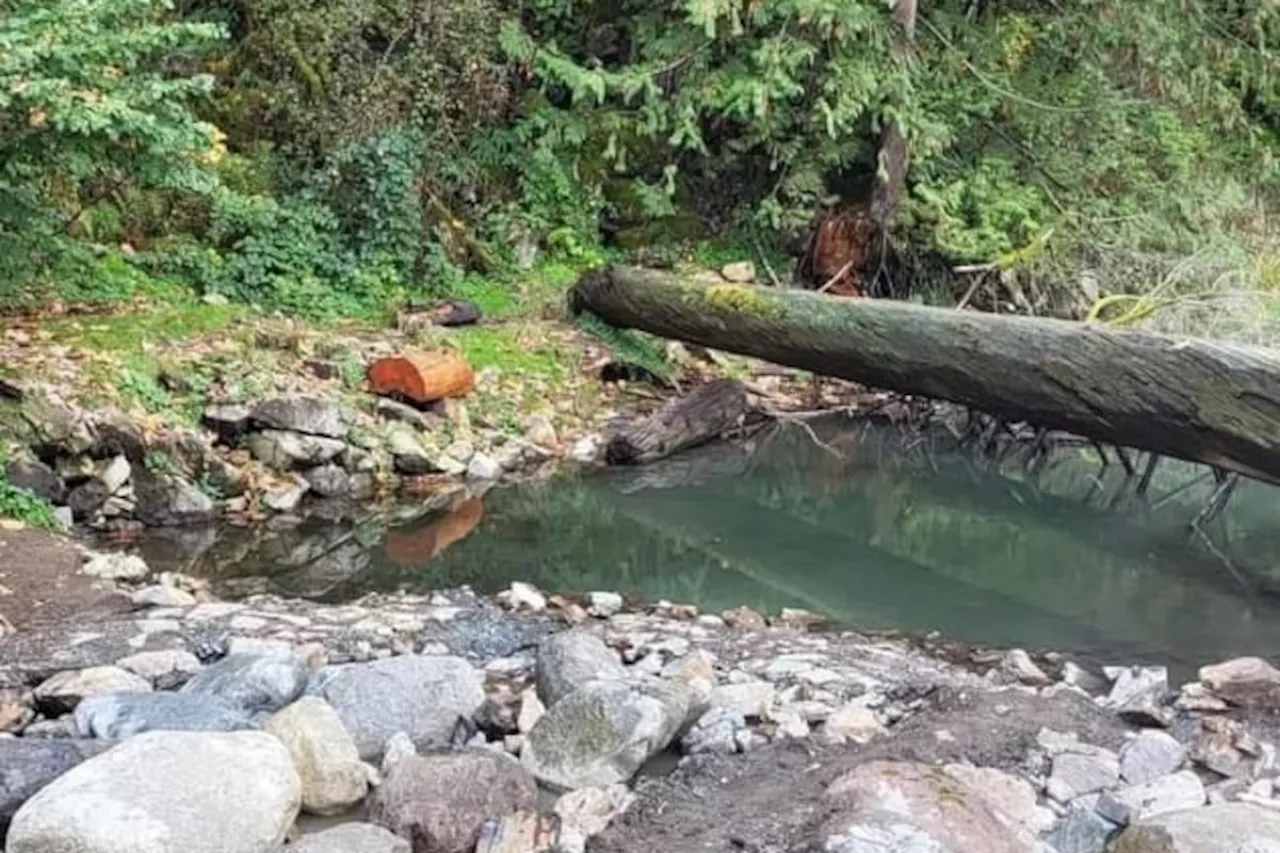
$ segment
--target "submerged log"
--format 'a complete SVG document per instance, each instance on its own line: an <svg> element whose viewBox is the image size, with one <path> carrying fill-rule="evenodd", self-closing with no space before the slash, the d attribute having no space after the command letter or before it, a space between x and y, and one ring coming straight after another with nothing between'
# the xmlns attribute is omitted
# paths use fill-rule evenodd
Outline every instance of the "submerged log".
<svg viewBox="0 0 1280 853"><path fill-rule="evenodd" d="M1057 320L964 312L882 300L849 300L801 291L780 291L741 285L703 285L657 271L612 267L583 276L573 291L574 310L589 310L609 323L887 389L962 403L1011 421L1064 430L1108 443L1139 448L1209 465L1280 484L1280 352Z"/></svg>
<svg viewBox="0 0 1280 853"><path fill-rule="evenodd" d="M736 380L720 379L699 387L686 396L673 400L648 419L621 429L610 436L606 444L605 458L609 465L643 464L716 439L733 429L741 426L750 411L744 386Z"/></svg>

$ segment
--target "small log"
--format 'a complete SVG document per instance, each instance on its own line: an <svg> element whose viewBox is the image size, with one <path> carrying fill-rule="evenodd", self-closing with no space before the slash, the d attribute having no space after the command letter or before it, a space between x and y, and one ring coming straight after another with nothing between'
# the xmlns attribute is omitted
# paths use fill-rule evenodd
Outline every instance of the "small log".
<svg viewBox="0 0 1280 853"><path fill-rule="evenodd" d="M671 401L648 419L621 429L609 438L605 451L606 462L611 465L644 464L708 442L743 424L749 412L746 390L738 380L722 379L703 385L685 396Z"/></svg>
<svg viewBox="0 0 1280 853"><path fill-rule="evenodd" d="M402 398L421 406L449 397L461 397L471 392L475 385L475 372L461 355L444 350L432 352L410 353L378 359L371 364L368 370L368 381L371 392L387 397Z"/></svg>

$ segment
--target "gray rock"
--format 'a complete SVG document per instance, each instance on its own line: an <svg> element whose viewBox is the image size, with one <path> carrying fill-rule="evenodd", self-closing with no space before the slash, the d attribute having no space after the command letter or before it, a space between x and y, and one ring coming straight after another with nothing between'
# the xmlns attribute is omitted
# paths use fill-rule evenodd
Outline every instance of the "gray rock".
<svg viewBox="0 0 1280 853"><path fill-rule="evenodd" d="M1136 666L1132 667L1104 667L1105 674L1114 680L1111 691L1103 702L1105 706L1115 709L1118 714L1140 725L1168 725L1168 713L1163 707L1163 699L1169 691L1167 668L1159 666L1147 667Z"/></svg>
<svg viewBox="0 0 1280 853"><path fill-rule="evenodd" d="M254 458L276 471L287 471L321 465L330 461L339 455L346 446L341 440L277 430L266 430L250 435L247 446Z"/></svg>
<svg viewBox="0 0 1280 853"><path fill-rule="evenodd" d="M298 779L284 745L269 735L258 732L213 733L157 732L137 736L83 762L46 786L18 810L9 829L7 853L210 853L271 853L282 843L298 812L300 795Z"/></svg>
<svg viewBox="0 0 1280 853"><path fill-rule="evenodd" d="M115 692L146 692L152 689L152 683L116 666L101 666L78 670L64 671L51 676L35 688L34 695L38 706L48 714L57 715L72 711L85 697Z"/></svg>
<svg viewBox="0 0 1280 853"><path fill-rule="evenodd" d="M394 424L387 432L387 444L396 471L409 475L422 475L438 470L435 457L425 446L414 429L404 424Z"/></svg>
<svg viewBox="0 0 1280 853"><path fill-rule="evenodd" d="M403 422L420 430L428 430L433 426L432 416L403 403L385 398L378 398L375 403L375 412L381 417L388 420Z"/></svg>
<svg viewBox="0 0 1280 853"><path fill-rule="evenodd" d="M21 730L36 717L34 694L24 683L5 684L0 679L0 733L4 733Z"/></svg>
<svg viewBox="0 0 1280 853"><path fill-rule="evenodd" d="M762 719L768 716L776 698L776 688L772 683L765 681L749 681L741 683L720 685L714 688L710 698L711 707L733 711L749 719Z"/></svg>
<svg viewBox="0 0 1280 853"><path fill-rule="evenodd" d="M62 480L53 470L43 463L33 458L21 456L8 461L5 466L5 476L13 486L30 491L38 497L50 503L62 503L66 496L66 488Z"/></svg>
<svg viewBox="0 0 1280 853"><path fill-rule="evenodd" d="M268 490L263 494L262 501L267 508L279 513L289 513L295 511L310 488L310 484L306 480L299 478L295 474L292 485L278 487Z"/></svg>
<svg viewBox="0 0 1280 853"><path fill-rule="evenodd" d="M45 786L84 760L109 748L115 744L101 741L60 738L55 739L24 738L0 739L0 840L4 837L10 821L20 806Z"/></svg>
<svg viewBox="0 0 1280 853"><path fill-rule="evenodd" d="M112 495L103 483L95 478L81 483L70 490L66 497L67 506L71 510L73 518L78 521L93 519Z"/></svg>
<svg viewBox="0 0 1280 853"><path fill-rule="evenodd" d="M128 460L122 455L118 455L107 461L98 474L98 478L107 490L108 494L114 495L124 487L131 477L132 468Z"/></svg>
<svg viewBox="0 0 1280 853"><path fill-rule="evenodd" d="M122 455L133 465L143 465L147 449L146 439L141 426L134 420L120 411L109 409L98 413L93 419L92 430L94 440L92 450L93 454L100 457L115 455Z"/></svg>
<svg viewBox="0 0 1280 853"><path fill-rule="evenodd" d="M1089 808L1071 808L1062 820L1046 838L1056 853L1104 853L1108 839L1118 830L1117 825L1107 820Z"/></svg>
<svg viewBox="0 0 1280 853"><path fill-rule="evenodd" d="M231 706L249 712L274 712L286 706L302 695L307 686L310 672L303 661L291 654L242 654L230 655L195 675L182 688L183 694L215 696Z"/></svg>
<svg viewBox="0 0 1280 853"><path fill-rule="evenodd" d="M466 661L458 657L404 655L368 663L350 664L328 667L316 679L311 690L333 706L356 742L361 759L377 762L388 739L398 732L405 732L417 747L448 744L459 718L469 719L484 700L483 675Z"/></svg>
<svg viewBox="0 0 1280 853"><path fill-rule="evenodd" d="M1101 752L1094 754L1063 753L1053 758L1051 773L1046 786L1046 791L1051 798L1063 803L1069 802L1081 796L1114 787L1119 782L1120 766L1115 755Z"/></svg>
<svg viewBox="0 0 1280 853"><path fill-rule="evenodd" d="M539 642L537 660L537 692L540 699L549 707L588 682L598 680L614 680L625 681L628 677L627 671L614 653L595 635L582 630L569 630L552 635Z"/></svg>
<svg viewBox="0 0 1280 853"><path fill-rule="evenodd" d="M330 815L342 813L363 799L367 791L368 778L354 741L331 706L320 698L308 696L302 698L275 714L263 724L262 729L280 739L288 749L300 778L303 810L316 815Z"/></svg>
<svg viewBox="0 0 1280 853"><path fill-rule="evenodd" d="M482 452L476 452L467 463L466 473L469 478L476 480L497 480L503 475L503 466L490 456Z"/></svg>
<svg viewBox="0 0 1280 853"><path fill-rule="evenodd" d="M1029 654L1023 649L1012 649L1005 654L1001 661L1000 666L1001 671L1012 680L1034 686L1044 686L1050 684L1052 680L1031 658Z"/></svg>
<svg viewBox="0 0 1280 853"><path fill-rule="evenodd" d="M192 606L197 603L195 598L192 594L173 586L157 584L138 590L130 595L130 601L137 607L185 607Z"/></svg>
<svg viewBox="0 0 1280 853"><path fill-rule="evenodd" d="M371 797L368 808L368 819L404 838L412 839L413 853L473 853L486 820L532 809L536 806L537 788L532 777L515 760L504 754L483 748L465 748L460 750L405 758L391 767L386 777Z"/></svg>
<svg viewBox="0 0 1280 853"><path fill-rule="evenodd" d="M150 575L150 569L142 557L115 552L94 554L81 569L83 573L100 579L135 582L144 580Z"/></svg>
<svg viewBox="0 0 1280 853"><path fill-rule="evenodd" d="M619 784L606 787L586 788L564 794L557 799L552 810L561 820L562 830L572 830L587 838L605 832L613 819L630 807L635 798L627 786Z"/></svg>
<svg viewBox="0 0 1280 853"><path fill-rule="evenodd" d="M726 264L720 270L721 277L728 282L739 283L750 283L755 281L756 275L754 264L750 261L739 261Z"/></svg>
<svg viewBox="0 0 1280 853"><path fill-rule="evenodd" d="M179 686L201 669L201 664L193 654L185 650L157 650L137 653L121 659L115 663L118 667L134 674L163 689L169 689Z"/></svg>
<svg viewBox="0 0 1280 853"><path fill-rule="evenodd" d="M1224 803L1188 810L1173 812L1143 820L1127 828L1116 840L1113 847L1114 853L1241 853L1274 849L1275 842L1280 838L1280 811L1244 803Z"/></svg>
<svg viewBox="0 0 1280 853"><path fill-rule="evenodd" d="M823 804L829 816L821 828L826 850L856 853L1031 853L1046 817L1036 807L1034 790L1026 783L991 769L950 765L944 768L921 764L875 761L863 764L836 780L827 790Z"/></svg>
<svg viewBox="0 0 1280 853"><path fill-rule="evenodd" d="M266 429L279 430L337 439L345 439L349 430L349 418L340 406L316 397L290 396L265 400L253 407L250 419Z"/></svg>
<svg viewBox="0 0 1280 853"><path fill-rule="evenodd" d="M1198 776L1192 770L1185 770L1150 782L1104 793L1099 799L1096 808L1100 815L1118 824L1126 825L1180 810L1195 808L1204 805L1207 795L1204 787Z"/></svg>
<svg viewBox="0 0 1280 853"><path fill-rule="evenodd" d="M622 595L616 592L606 591L594 591L586 593L585 602L587 606L587 611L590 615L600 618L607 618L621 611L625 603Z"/></svg>
<svg viewBox="0 0 1280 853"><path fill-rule="evenodd" d="M660 684L605 680L589 682L551 706L528 734L520 759L541 783L555 790L574 790L586 787L605 786L629 780L648 759L669 745L685 723L695 699L687 685L674 681Z"/></svg>
<svg viewBox="0 0 1280 853"><path fill-rule="evenodd" d="M1200 681L1220 698L1233 705L1255 709L1280 709L1280 671L1263 659L1255 657L1244 657L1201 668L1199 672Z"/></svg>
<svg viewBox="0 0 1280 853"><path fill-rule="evenodd" d="M350 490L350 478L347 472L340 466L331 464L310 469L303 474L310 486L310 491L321 497L326 498L338 497L347 495Z"/></svg>
<svg viewBox="0 0 1280 853"><path fill-rule="evenodd" d="M746 721L742 714L732 710L723 708L714 708L702 716L689 731L685 733L681 740L681 751L690 755L708 752L733 753L737 751L736 734L747 728Z"/></svg>
<svg viewBox="0 0 1280 853"><path fill-rule="evenodd" d="M109 739L118 739L150 731L191 731L222 732L248 728L252 725L249 714L213 696L165 692L148 693L118 693L100 694L83 700L77 707L74 714L75 729L82 736Z"/></svg>
<svg viewBox="0 0 1280 853"><path fill-rule="evenodd" d="M1180 742L1164 731L1153 729L1145 729L1123 747L1120 754L1120 765L1121 777L1130 784L1140 784L1153 781L1176 771L1187 757L1187 750Z"/></svg>
<svg viewBox="0 0 1280 853"><path fill-rule="evenodd" d="M176 476L154 474L143 469L134 472L134 488L136 504L135 516L147 526L172 526L205 523L213 520L216 515L216 508L211 498L193 484Z"/></svg>
<svg viewBox="0 0 1280 853"><path fill-rule="evenodd" d="M383 828L372 824L362 823L349 823L302 837L284 849L284 853L412 853L409 843Z"/></svg>
<svg viewBox="0 0 1280 853"><path fill-rule="evenodd" d="M397 732L388 739L384 747L381 768L381 772L385 776L393 765L404 758L417 755L417 750L408 735L403 732Z"/></svg>

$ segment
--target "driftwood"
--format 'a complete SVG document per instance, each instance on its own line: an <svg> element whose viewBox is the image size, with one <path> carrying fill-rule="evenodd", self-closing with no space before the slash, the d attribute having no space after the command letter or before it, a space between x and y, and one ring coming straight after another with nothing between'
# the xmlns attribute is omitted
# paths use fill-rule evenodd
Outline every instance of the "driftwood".
<svg viewBox="0 0 1280 853"><path fill-rule="evenodd" d="M699 387L687 395L671 401L649 418L618 430L609 437L605 449L605 460L611 465L645 464L713 440L742 425L749 412L746 392L740 381L720 379Z"/></svg>
<svg viewBox="0 0 1280 853"><path fill-rule="evenodd" d="M1064 430L1110 444L1135 447L1216 467L1280 484L1280 352L1048 319L964 312L882 300L840 299L802 291L780 291L741 285L703 285L661 272L613 267L585 275L573 291L574 310L589 310L609 323L887 389L962 403L1009 421Z"/></svg>

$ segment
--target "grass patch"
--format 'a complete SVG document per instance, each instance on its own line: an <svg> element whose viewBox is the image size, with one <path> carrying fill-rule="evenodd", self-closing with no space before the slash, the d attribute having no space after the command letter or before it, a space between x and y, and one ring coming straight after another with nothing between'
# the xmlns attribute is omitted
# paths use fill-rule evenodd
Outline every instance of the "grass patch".
<svg viewBox="0 0 1280 853"><path fill-rule="evenodd" d="M33 493L12 484L8 479L5 472L8 455L0 447L0 518L15 520L29 527L52 531L60 530L60 526L55 517L51 506Z"/></svg>
<svg viewBox="0 0 1280 853"><path fill-rule="evenodd" d="M210 305L192 299L154 306L143 312L108 316L60 318L45 321L41 326L42 330L61 344L104 352L141 353L150 345L177 342L194 337L216 334L226 331L239 318L247 314L246 308L230 305Z"/></svg>
<svg viewBox="0 0 1280 853"><path fill-rule="evenodd" d="M566 374L566 364L576 356L546 341L532 340L533 334L523 334L517 326L481 327L465 330L454 339L455 344L477 371L495 366L505 374L526 377L538 377L554 381L562 380Z"/></svg>

